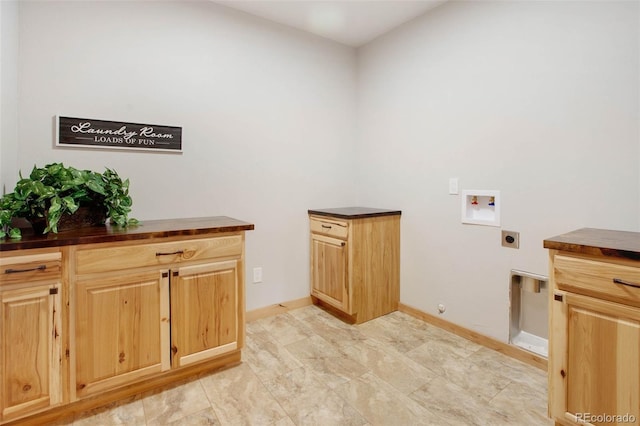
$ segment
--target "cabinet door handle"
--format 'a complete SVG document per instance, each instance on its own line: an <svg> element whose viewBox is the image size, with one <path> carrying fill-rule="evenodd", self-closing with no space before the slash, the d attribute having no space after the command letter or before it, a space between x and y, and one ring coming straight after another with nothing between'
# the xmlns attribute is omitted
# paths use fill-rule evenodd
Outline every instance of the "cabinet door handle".
<svg viewBox="0 0 640 426"><path fill-rule="evenodd" d="M618 278L613 278L613 282L617 284L620 284L632 287L639 288L640 288L640 284L639 283L635 283L628 281L623 280Z"/></svg>
<svg viewBox="0 0 640 426"><path fill-rule="evenodd" d="M184 252L184 250L177 250L179 251L171 252L156 252L156 256L166 256L170 255L183 254Z"/></svg>
<svg viewBox="0 0 640 426"><path fill-rule="evenodd" d="M33 268L21 269L6 269L4 272L5 274L18 273L34 271L39 270L46 270L46 265L40 265L38 266Z"/></svg>
<svg viewBox="0 0 640 426"><path fill-rule="evenodd" d="M331 227L333 226L329 225L322 224L322 228L329 229L333 228Z"/></svg>

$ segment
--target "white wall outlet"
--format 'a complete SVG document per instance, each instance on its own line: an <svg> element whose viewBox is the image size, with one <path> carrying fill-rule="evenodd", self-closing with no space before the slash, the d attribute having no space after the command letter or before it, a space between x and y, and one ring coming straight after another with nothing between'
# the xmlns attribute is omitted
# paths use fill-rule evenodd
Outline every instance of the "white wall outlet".
<svg viewBox="0 0 640 426"><path fill-rule="evenodd" d="M262 278L262 267L256 267L254 268L253 269L253 283L261 283L263 279Z"/></svg>
<svg viewBox="0 0 640 426"><path fill-rule="evenodd" d="M459 182L458 178L450 178L449 181L449 194L453 195L457 195L459 192Z"/></svg>

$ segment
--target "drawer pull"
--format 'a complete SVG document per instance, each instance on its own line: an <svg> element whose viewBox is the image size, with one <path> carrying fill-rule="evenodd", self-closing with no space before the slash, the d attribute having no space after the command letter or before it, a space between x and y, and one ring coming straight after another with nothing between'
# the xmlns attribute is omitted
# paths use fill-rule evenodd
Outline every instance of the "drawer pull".
<svg viewBox="0 0 640 426"><path fill-rule="evenodd" d="M33 268L21 269L7 269L5 270L5 274L28 272L39 270L46 270L46 265L40 265L38 266Z"/></svg>
<svg viewBox="0 0 640 426"><path fill-rule="evenodd" d="M620 284L632 287L639 288L640 288L640 284L627 281L617 278L613 278L613 282L617 284Z"/></svg>
<svg viewBox="0 0 640 426"><path fill-rule="evenodd" d="M329 225L322 224L322 228L329 229L333 228L331 227L333 226Z"/></svg>
<svg viewBox="0 0 640 426"><path fill-rule="evenodd" d="M172 255L183 254L184 252L184 250L177 250L179 251L171 252L156 252L156 256L165 256Z"/></svg>

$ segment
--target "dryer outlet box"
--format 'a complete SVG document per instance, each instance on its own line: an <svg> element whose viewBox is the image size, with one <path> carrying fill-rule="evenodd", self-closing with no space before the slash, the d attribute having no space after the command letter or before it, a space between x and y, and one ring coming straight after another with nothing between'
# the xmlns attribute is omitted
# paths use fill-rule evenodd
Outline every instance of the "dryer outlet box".
<svg viewBox="0 0 640 426"><path fill-rule="evenodd" d="M502 234L502 246L512 248L519 249L519 234L518 232L510 231L504 231L503 229Z"/></svg>

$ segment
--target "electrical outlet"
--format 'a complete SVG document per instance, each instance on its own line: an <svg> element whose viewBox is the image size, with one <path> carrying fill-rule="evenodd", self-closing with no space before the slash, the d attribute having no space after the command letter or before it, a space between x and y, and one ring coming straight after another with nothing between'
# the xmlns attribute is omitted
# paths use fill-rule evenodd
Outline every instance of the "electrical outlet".
<svg viewBox="0 0 640 426"><path fill-rule="evenodd" d="M262 281L262 267L257 267L253 268L253 283L261 283Z"/></svg>
<svg viewBox="0 0 640 426"><path fill-rule="evenodd" d="M503 229L502 234L502 246L517 249L519 249L519 233L514 231L504 231Z"/></svg>

